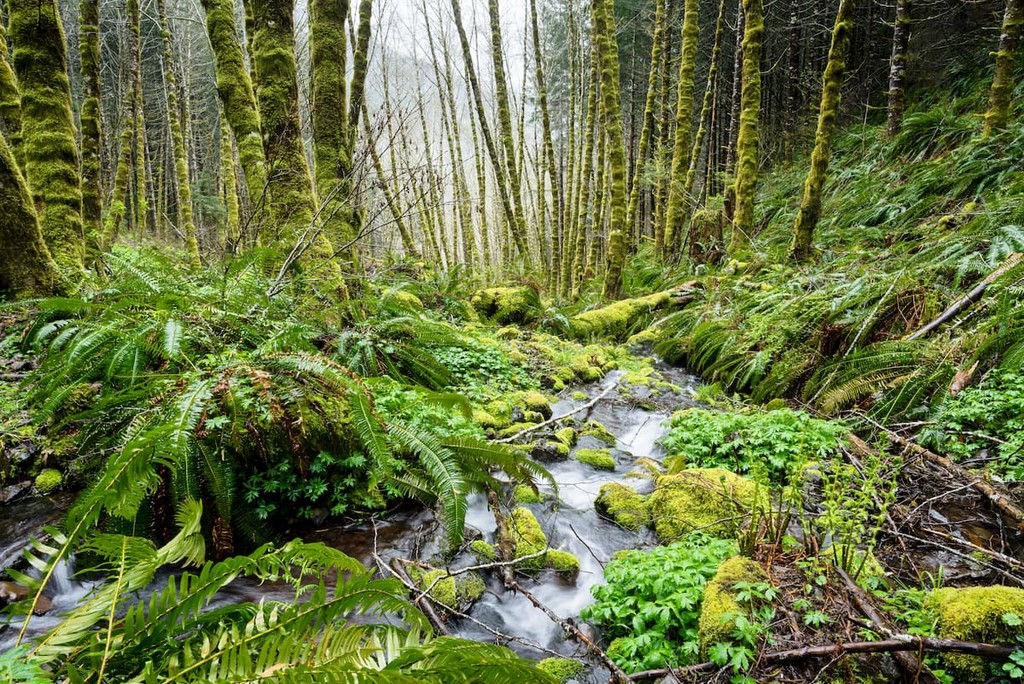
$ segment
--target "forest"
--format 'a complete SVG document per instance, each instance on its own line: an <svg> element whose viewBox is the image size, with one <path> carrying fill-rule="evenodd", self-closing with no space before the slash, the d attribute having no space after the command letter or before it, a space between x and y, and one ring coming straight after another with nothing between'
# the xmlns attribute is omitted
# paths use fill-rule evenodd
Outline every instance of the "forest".
<svg viewBox="0 0 1024 684"><path fill-rule="evenodd" d="M0 681L13 684L316 683L1013 684L1024 672L1024 0L0 0Z"/></svg>

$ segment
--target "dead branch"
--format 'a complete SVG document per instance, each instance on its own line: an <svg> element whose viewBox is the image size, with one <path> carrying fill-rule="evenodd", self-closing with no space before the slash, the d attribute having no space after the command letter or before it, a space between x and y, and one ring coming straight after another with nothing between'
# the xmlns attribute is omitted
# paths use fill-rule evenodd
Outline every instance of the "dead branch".
<svg viewBox="0 0 1024 684"><path fill-rule="evenodd" d="M1024 257L1024 253L1011 253L998 268L993 271L977 285L965 296L950 306L931 322L905 338L908 341L923 338L940 326L955 316L962 310L979 299L989 286L1007 272L1019 264Z"/></svg>
<svg viewBox="0 0 1024 684"><path fill-rule="evenodd" d="M375 553L374 558L379 566L388 570L415 596L414 603L423 613L431 623L437 633L448 636L452 634L450 630L435 609L431 600L427 595L420 592L400 563L394 561L390 564L386 563L382 558Z"/></svg>
<svg viewBox="0 0 1024 684"><path fill-rule="evenodd" d="M591 408L610 393L619 385L617 381L587 403L560 416L554 417L520 431L510 437L505 438L495 441L499 443L509 443L514 441L527 434L562 420L582 411Z"/></svg>

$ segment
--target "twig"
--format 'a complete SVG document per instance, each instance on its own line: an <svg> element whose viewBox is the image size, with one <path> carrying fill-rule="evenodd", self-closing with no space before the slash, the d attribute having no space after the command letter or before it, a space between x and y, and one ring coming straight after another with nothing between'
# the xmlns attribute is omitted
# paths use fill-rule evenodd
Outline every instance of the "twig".
<svg viewBox="0 0 1024 684"><path fill-rule="evenodd" d="M592 407L616 388L617 388L619 383L617 381L586 404L564 414L547 420L522 430L510 437L494 441L500 443L510 443L527 434L562 420Z"/></svg>
<svg viewBox="0 0 1024 684"><path fill-rule="evenodd" d="M398 562L387 563L375 552L373 556L379 567L387 569L412 593L419 593L414 600L414 604L421 610L434 627L435 631L447 636L452 635L450 630L436 611L430 598L424 594L420 593L418 589Z"/></svg>

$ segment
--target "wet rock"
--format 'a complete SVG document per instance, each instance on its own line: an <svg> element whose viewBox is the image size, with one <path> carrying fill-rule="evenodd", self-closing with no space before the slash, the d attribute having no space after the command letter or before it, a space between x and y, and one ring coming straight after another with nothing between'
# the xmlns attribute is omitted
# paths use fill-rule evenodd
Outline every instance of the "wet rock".
<svg viewBox="0 0 1024 684"><path fill-rule="evenodd" d="M32 481L29 480L9 485L0 489L0 504L7 504L28 493L33 485Z"/></svg>
<svg viewBox="0 0 1024 684"><path fill-rule="evenodd" d="M34 615L43 615L51 611L53 607L52 600L44 595L39 597L34 610Z"/></svg>
<svg viewBox="0 0 1024 684"><path fill-rule="evenodd" d="M0 581L0 603L5 604L16 602L27 598L30 592L28 588L23 585L8 581Z"/></svg>
<svg viewBox="0 0 1024 684"><path fill-rule="evenodd" d="M540 462L545 463L565 461L569 456L570 449L567 445L559 441L542 440L534 444L530 454L533 459Z"/></svg>

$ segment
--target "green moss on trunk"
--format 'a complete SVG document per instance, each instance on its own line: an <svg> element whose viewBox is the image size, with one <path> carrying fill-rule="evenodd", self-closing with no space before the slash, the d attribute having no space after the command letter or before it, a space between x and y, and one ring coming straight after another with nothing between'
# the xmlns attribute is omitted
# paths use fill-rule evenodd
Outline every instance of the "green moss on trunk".
<svg viewBox="0 0 1024 684"><path fill-rule="evenodd" d="M8 4L10 15L10 36L15 46L13 63L21 90L23 152L25 172L39 215L41 232L48 248L58 266L68 272L77 272L83 269L84 239L82 219L82 195L76 132L72 115L64 33L55 0L12 0Z"/></svg>
<svg viewBox="0 0 1024 684"><path fill-rule="evenodd" d="M1024 0L1007 0L1006 4L998 50L995 54L995 72L991 88L988 109L985 116L984 134L988 135L994 131L1004 128L1008 120L1012 95L1014 88L1014 73L1021 36L1024 29Z"/></svg>
<svg viewBox="0 0 1024 684"><path fill-rule="evenodd" d="M13 71L7 44L6 25L0 20L0 121L1 133L5 136L19 165L23 165L24 161L21 155L22 118L21 107L21 98L16 77Z"/></svg>
<svg viewBox="0 0 1024 684"><path fill-rule="evenodd" d="M823 79L823 88L811 165L805 184L800 208L794 227L794 239L791 252L792 258L797 261L806 261L811 257L813 234L820 217L823 188L827 175L832 140L835 131L842 85L846 69L846 59L853 27L855 0L841 0L836 18L826 67Z"/></svg>
<svg viewBox="0 0 1024 684"><path fill-rule="evenodd" d="M736 199L732 233L729 250L731 254L743 253L749 246L754 227L754 205L759 163L759 125L761 102L761 86L760 63L764 27L762 9L762 0L743 0L744 22L744 35L742 45L742 75L738 138L736 146L736 172L735 189Z"/></svg>
<svg viewBox="0 0 1024 684"><path fill-rule="evenodd" d="M98 0L82 0L80 7L79 45L81 60L83 99L80 118L81 128L82 209L83 227L87 244L90 250L98 250L102 240L103 191L100 152L102 141L100 102L100 65L99 10Z"/></svg>

